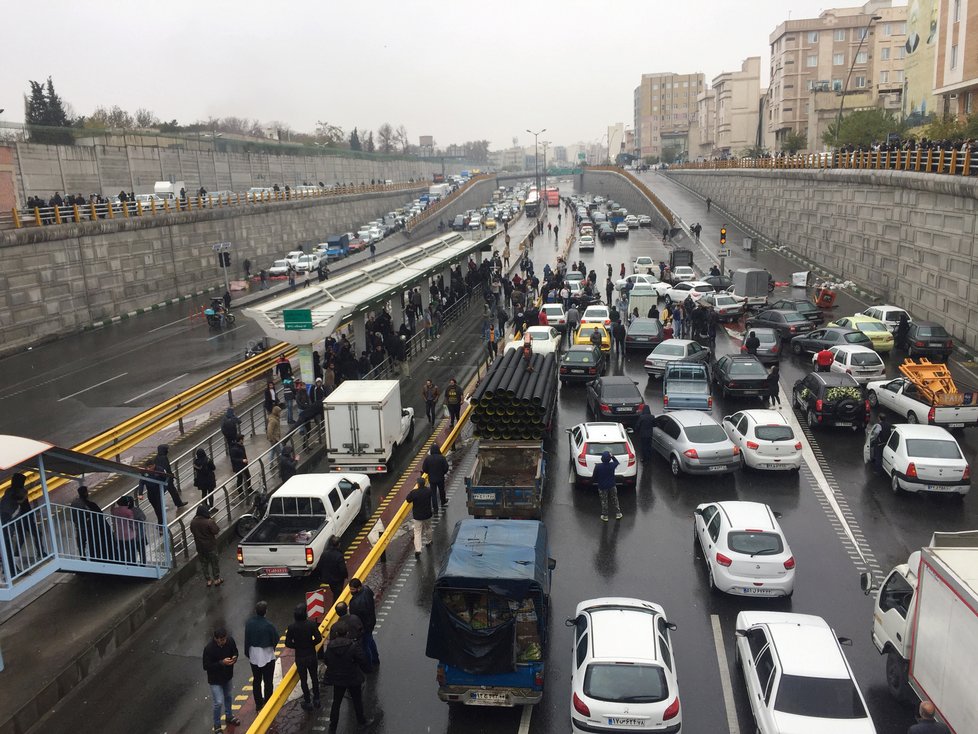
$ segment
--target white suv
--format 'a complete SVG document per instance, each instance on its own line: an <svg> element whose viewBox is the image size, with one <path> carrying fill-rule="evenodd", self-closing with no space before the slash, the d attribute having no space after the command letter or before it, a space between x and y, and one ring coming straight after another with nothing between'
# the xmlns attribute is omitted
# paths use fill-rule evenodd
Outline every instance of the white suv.
<svg viewBox="0 0 978 734"><path fill-rule="evenodd" d="M607 597L583 601L577 607L575 618L566 620L567 625L575 628L572 656L572 696L570 713L573 733L590 732L636 731L675 734L682 729L681 705L670 634L677 627L668 621L662 606L634 598Z"/></svg>
<svg viewBox="0 0 978 734"><path fill-rule="evenodd" d="M766 504L746 501L723 501L699 505L694 512L694 532L703 554L711 591L720 591L734 595L768 597L790 597L793 592L795 561L773 511Z"/></svg>
<svg viewBox="0 0 978 734"><path fill-rule="evenodd" d="M637 478L637 465L635 451L631 440L622 424L617 422L596 422L579 424L567 430L568 435L571 461L577 485L592 483L593 470L601 460L603 452L608 451L619 460L619 465L616 469L616 482L634 486Z"/></svg>

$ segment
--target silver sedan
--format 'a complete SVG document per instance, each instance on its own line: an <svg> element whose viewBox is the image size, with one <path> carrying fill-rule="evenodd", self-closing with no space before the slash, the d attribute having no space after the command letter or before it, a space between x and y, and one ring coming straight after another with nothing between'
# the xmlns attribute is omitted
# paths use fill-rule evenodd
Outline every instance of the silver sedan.
<svg viewBox="0 0 978 734"><path fill-rule="evenodd" d="M682 410L660 415L655 418L652 439L652 444L655 451L668 461L673 475L688 474L717 474L733 472L741 465L740 449L732 443L719 423L710 416L699 411Z"/></svg>

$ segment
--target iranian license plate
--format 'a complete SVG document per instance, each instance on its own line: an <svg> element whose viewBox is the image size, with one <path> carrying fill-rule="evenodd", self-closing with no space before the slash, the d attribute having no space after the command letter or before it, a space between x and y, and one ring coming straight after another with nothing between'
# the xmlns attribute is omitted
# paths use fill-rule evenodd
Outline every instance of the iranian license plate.
<svg viewBox="0 0 978 734"><path fill-rule="evenodd" d="M741 587L744 594L757 595L765 595L773 593L772 589L763 588L755 587Z"/></svg>
<svg viewBox="0 0 978 734"><path fill-rule="evenodd" d="M496 496L494 493L473 493L472 497L474 501L491 501L495 500Z"/></svg>
<svg viewBox="0 0 978 734"><path fill-rule="evenodd" d="M853 424L850 422L844 421L840 421L835 423L835 426L840 427L851 427Z"/></svg>
<svg viewBox="0 0 978 734"><path fill-rule="evenodd" d="M475 705L505 705L507 702L507 697L504 693L499 693L479 691L475 691L470 693L469 703Z"/></svg>
<svg viewBox="0 0 978 734"><path fill-rule="evenodd" d="M584 374L585 370L582 368L573 368L575 369L571 369L571 373L576 374Z"/></svg>
<svg viewBox="0 0 978 734"><path fill-rule="evenodd" d="M779 463L764 463L759 465L759 467L765 469L779 470L783 470L792 469L791 465L787 464Z"/></svg>
<svg viewBox="0 0 978 734"><path fill-rule="evenodd" d="M289 571L287 567L266 567L262 569L262 575L266 577L280 577L289 575Z"/></svg>
<svg viewBox="0 0 978 734"><path fill-rule="evenodd" d="M713 465L708 467L709 472L710 471L722 471L726 469L726 465Z"/></svg>
<svg viewBox="0 0 978 734"><path fill-rule="evenodd" d="M615 726L644 727L646 724L646 719L623 717L608 717L608 726Z"/></svg>
<svg viewBox="0 0 978 734"><path fill-rule="evenodd" d="M948 424L947 428L961 428L965 427L963 422L959 422L957 423L952 423Z"/></svg>
<svg viewBox="0 0 978 734"><path fill-rule="evenodd" d="M625 407L620 407L615 409L616 414L617 413L628 413L633 412L631 408Z"/></svg>
<svg viewBox="0 0 978 734"><path fill-rule="evenodd" d="M940 492L944 492L953 491L951 486L943 485L926 485L926 490L929 491Z"/></svg>
<svg viewBox="0 0 978 734"><path fill-rule="evenodd" d="M755 390L745 390L740 393L745 396L752 395L757 395L759 391Z"/></svg>

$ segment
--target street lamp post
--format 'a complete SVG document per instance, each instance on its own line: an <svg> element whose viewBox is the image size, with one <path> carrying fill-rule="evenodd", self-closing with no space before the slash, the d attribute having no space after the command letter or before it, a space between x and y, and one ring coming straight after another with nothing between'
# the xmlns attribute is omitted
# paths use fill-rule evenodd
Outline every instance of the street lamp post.
<svg viewBox="0 0 978 734"><path fill-rule="evenodd" d="M545 208L549 206L547 198L547 148L551 143L548 141L542 141L543 151L543 168L542 170L543 184L544 206Z"/></svg>
<svg viewBox="0 0 978 734"><path fill-rule="evenodd" d="M536 132L526 129L526 132L534 136L535 142L534 158L535 178L533 178L539 194L540 185L538 163L538 136L547 130L545 128Z"/></svg>
<svg viewBox="0 0 978 734"><path fill-rule="evenodd" d="M882 19L882 16L876 15L872 15L863 30L863 32L849 68L845 83L840 96L840 103L836 121L835 140L835 147L838 148L839 144L839 138L845 98L857 58L866 39L868 37L871 25L876 21Z"/></svg>

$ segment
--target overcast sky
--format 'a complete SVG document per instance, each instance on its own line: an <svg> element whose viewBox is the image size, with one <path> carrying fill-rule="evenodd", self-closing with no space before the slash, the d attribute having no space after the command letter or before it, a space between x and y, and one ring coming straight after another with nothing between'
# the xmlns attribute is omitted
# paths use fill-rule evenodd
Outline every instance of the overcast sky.
<svg viewBox="0 0 978 734"><path fill-rule="evenodd" d="M0 120L22 122L27 80L53 77L56 89L78 114L89 114L97 105L152 109L160 118L185 124L210 116L235 116L287 122L296 130L312 132L318 119L338 125L348 132L355 126L376 130L383 122L406 126L412 144L427 133L440 145L487 138L494 149L509 146L515 136L521 145L533 144L525 129L548 129L542 137L559 145L603 140L608 123L632 124L633 93L642 73L669 71L680 73L704 72L708 82L720 72L739 69L744 57L759 55L766 85L769 33L786 18L816 17L823 8L849 5L815 0L502 0L486 3L469 0L365 0L357 3L216 0L99 3L35 1L5 3L0 71Z"/></svg>

